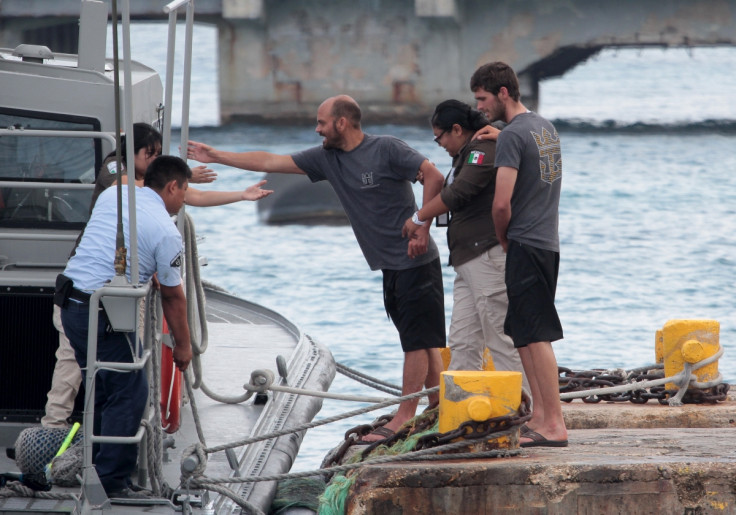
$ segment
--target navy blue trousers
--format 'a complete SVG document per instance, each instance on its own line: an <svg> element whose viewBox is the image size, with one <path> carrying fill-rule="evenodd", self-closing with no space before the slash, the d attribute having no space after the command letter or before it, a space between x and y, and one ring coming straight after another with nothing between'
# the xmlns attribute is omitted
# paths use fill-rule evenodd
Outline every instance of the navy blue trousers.
<svg viewBox="0 0 736 515"><path fill-rule="evenodd" d="M106 436L134 436L138 430L148 397L148 384L145 371L121 372L103 370L96 373L95 386L95 434ZM98 475L103 486L107 492L118 491L127 487L131 474L135 468L138 454L136 444L102 444L95 448L93 460ZM76 359L83 371L82 375L86 387L87 346L89 306L70 300L68 307L62 309L61 314L64 330L75 352ZM100 310L97 331L97 361L132 362L133 356L125 333L108 331L108 319L104 312ZM135 333L127 333L131 342L135 342Z"/></svg>

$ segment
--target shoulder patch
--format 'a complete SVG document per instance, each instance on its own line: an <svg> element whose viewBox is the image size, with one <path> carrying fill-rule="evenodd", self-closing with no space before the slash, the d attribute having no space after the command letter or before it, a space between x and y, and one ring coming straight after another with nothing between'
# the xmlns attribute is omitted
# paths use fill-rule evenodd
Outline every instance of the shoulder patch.
<svg viewBox="0 0 736 515"><path fill-rule="evenodd" d="M476 150L472 150L474 151L471 151L468 157L467 164L478 164L478 165L483 163L485 157L485 153L481 151Z"/></svg>
<svg viewBox="0 0 736 515"><path fill-rule="evenodd" d="M116 174L117 172L117 165L116 161L112 161L107 164L107 166L108 172L111 174Z"/></svg>
<svg viewBox="0 0 736 515"><path fill-rule="evenodd" d="M180 268L182 264L182 254L183 253L179 252L170 263L171 268Z"/></svg>

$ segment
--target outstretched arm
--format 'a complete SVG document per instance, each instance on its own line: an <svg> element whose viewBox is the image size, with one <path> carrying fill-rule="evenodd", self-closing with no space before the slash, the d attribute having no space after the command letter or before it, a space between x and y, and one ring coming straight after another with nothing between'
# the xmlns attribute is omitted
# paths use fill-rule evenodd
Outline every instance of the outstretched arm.
<svg viewBox="0 0 736 515"><path fill-rule="evenodd" d="M186 192L185 197L185 201L188 205L198 207L207 207L223 205L245 200L255 201L265 197L273 193L273 190L260 189L267 181L263 180L242 191L204 191L189 187Z"/></svg>
<svg viewBox="0 0 736 515"><path fill-rule="evenodd" d="M245 152L240 153L234 152L221 151L203 143L189 140L187 150L187 158L204 163L217 163L246 170L279 173L290 173L305 174L302 170L296 166L291 156L287 155L280 155L261 151Z"/></svg>

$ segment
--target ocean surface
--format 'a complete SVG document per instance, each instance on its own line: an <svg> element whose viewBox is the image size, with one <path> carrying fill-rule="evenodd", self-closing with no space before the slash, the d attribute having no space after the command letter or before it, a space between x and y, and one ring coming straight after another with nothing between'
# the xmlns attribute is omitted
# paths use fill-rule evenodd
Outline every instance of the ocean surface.
<svg viewBox="0 0 736 515"><path fill-rule="evenodd" d="M554 121L561 136L564 166L560 212L561 262L556 302L566 337L553 345L560 365L574 369L637 367L654 363L654 332L672 318L718 319L725 353L719 363L726 382L736 383L736 323L734 319L736 247L736 97L733 93L736 48L606 50L563 76L541 84L540 113ZM337 361L394 384L401 383L402 358L397 335L382 306L381 273L369 271L349 226L270 226L259 223L255 203L246 202L222 207L190 209L202 240L198 251L210 261L202 276L238 295L278 311L329 348ZM199 25L195 30L190 138L232 151L263 150L287 154L322 142L312 129L239 125L218 126L215 29ZM348 428L371 421L375 413L308 431L293 471L317 469L325 453L339 443ZM443 171L449 170L451 158L433 142L429 126L364 126L367 133L397 135L432 160ZM164 73L165 25L137 25L133 31L133 57ZM213 166L219 173L217 182L205 187L226 190L244 188L260 179L261 174ZM331 388L333 392L384 396L338 374ZM317 420L357 408L356 403L326 400ZM448 328L452 306L453 269L444 267ZM431 229L446 264L445 229Z"/></svg>

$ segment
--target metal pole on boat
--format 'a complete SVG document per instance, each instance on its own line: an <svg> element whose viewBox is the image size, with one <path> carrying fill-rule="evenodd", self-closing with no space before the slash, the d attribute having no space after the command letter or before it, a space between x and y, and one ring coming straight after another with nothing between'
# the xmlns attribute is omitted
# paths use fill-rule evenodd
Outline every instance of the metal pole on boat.
<svg viewBox="0 0 736 515"><path fill-rule="evenodd" d="M167 5L163 10L168 14L168 27L167 50L164 105L164 126L162 127L163 135L163 154L170 155L171 139L171 119L173 91L174 55L176 36L177 11L173 10L167 11Z"/></svg>
<svg viewBox="0 0 736 515"><path fill-rule="evenodd" d="M123 4L123 14L122 18L123 26L124 72L124 99L125 117L124 122L128 143L126 147L126 159L128 163L135 163L134 143L132 77L130 41L130 1L126 0ZM134 164L132 164L132 181L129 171L128 176L129 240L131 265L130 269L131 283L136 286L139 282L138 255L137 250L137 227L135 185L135 175Z"/></svg>
<svg viewBox="0 0 736 515"><path fill-rule="evenodd" d="M115 123L116 145L116 168L122 176L121 140L121 130L119 68L119 60L117 24L117 0L112 0L112 11L111 15L112 21L113 59L114 103ZM126 259L126 252L123 228L122 207L122 182L118 179L116 188L117 194L117 227L116 236L115 267L116 275L121 276L125 274L127 264Z"/></svg>
<svg viewBox="0 0 736 515"><path fill-rule="evenodd" d="M193 33L194 1L187 2L186 19L185 52L184 59L183 82L182 105L182 112L180 140L180 156L186 161L187 153L187 147L189 127L190 86L191 80L192 45Z"/></svg>

